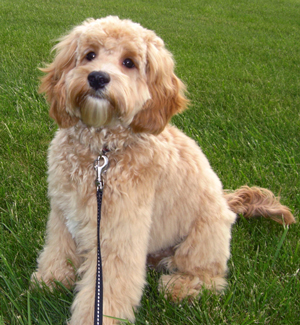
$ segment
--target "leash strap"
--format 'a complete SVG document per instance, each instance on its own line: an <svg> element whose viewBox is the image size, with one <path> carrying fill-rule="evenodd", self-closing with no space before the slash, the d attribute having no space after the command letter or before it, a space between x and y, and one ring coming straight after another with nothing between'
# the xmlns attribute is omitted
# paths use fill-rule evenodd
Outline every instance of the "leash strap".
<svg viewBox="0 0 300 325"><path fill-rule="evenodd" d="M97 190L97 202L98 206L97 221L97 271L96 276L95 297L94 322L94 325L102 325L103 313L103 287L102 266L101 254L100 245L100 224L101 216L102 194L102 190Z"/></svg>
<svg viewBox="0 0 300 325"><path fill-rule="evenodd" d="M103 191L104 184L103 181L103 174L106 170L108 166L108 159L105 155L104 151L95 161L94 166L95 171L96 169L97 177L95 182L97 187L97 266L96 277L95 296L94 319L94 325L102 325L103 321L103 286L102 265L100 244L100 231L101 211Z"/></svg>

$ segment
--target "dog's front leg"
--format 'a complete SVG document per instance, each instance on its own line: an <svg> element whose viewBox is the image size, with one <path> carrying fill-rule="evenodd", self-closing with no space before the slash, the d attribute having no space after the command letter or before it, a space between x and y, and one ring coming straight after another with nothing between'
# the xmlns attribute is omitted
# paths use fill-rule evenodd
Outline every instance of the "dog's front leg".
<svg viewBox="0 0 300 325"><path fill-rule="evenodd" d="M139 304L145 282L145 266L151 218L151 204L141 200L135 200L134 195L137 199L137 190L133 195L125 194L118 197L116 202L112 202L112 198L116 195L106 195L104 191L104 203L102 208L101 233L101 249L103 268L103 289L104 297L103 314L104 312L103 324L108 325L119 323L117 321L106 316L114 317L134 321L134 310ZM78 271L81 278L76 287L77 294L72 307L72 316L70 321L70 325L93 324L94 316L94 308L96 265L96 239L91 242L91 250L86 254L86 259ZM96 229L91 228L94 232L96 237Z"/></svg>
<svg viewBox="0 0 300 325"><path fill-rule="evenodd" d="M33 283L44 281L50 287L54 285L54 280L61 281L65 286L70 287L75 281L75 270L73 269L79 267L79 258L76 252L76 245L70 233L67 228L63 214L57 205L52 201L50 214L47 227L46 243L38 259L38 264L37 271L30 276Z"/></svg>

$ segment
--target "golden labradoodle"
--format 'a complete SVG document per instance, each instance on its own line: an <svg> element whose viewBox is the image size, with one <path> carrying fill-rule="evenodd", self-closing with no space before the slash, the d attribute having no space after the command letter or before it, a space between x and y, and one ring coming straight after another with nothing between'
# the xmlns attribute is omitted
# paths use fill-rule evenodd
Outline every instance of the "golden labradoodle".
<svg viewBox="0 0 300 325"><path fill-rule="evenodd" d="M49 167L48 176L51 211L47 226L46 244L39 257L37 270L32 277L33 281L43 281L51 287L56 279L68 287L76 281L76 294L69 323L73 325L92 324L94 316L94 300L96 265L97 210L94 162L103 148L108 148L109 167L104 179L101 231L101 246L103 265L104 291L104 314L134 321L134 310L139 304L145 283L147 254L157 259L157 252L162 251L162 263L169 272L160 279L160 289L174 300L196 297L204 286L209 289L219 291L225 287L226 265L230 255L231 226L235 222L237 212L249 216L261 215L289 224L294 222L294 218L287 207L281 205L271 192L262 189L244 187L232 194L224 194L221 182L197 144L175 127L168 124L173 115L183 111L187 105L184 85L174 73L174 63L162 40L153 32L131 21L110 16L102 19L89 19L61 39L54 49L56 54L53 62L45 68L40 90L45 93L50 105L50 115L58 123L59 128L50 146L48 160ZM103 317L104 325L117 323L112 318Z"/></svg>

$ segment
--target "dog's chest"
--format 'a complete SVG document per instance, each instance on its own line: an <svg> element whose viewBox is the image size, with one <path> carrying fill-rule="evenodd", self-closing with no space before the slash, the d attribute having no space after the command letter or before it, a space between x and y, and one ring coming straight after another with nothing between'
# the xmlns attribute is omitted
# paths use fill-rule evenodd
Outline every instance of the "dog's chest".
<svg viewBox="0 0 300 325"><path fill-rule="evenodd" d="M65 223L69 232L72 236L74 240L78 242L79 234L85 227L90 228L90 227L95 229L96 225L97 215L97 202L96 198L95 173L94 168L88 169L81 175L79 175L75 178L70 177L71 189L69 195L68 205L65 210Z"/></svg>
<svg viewBox="0 0 300 325"><path fill-rule="evenodd" d="M73 218L69 218L67 215L66 220L66 222L65 223L67 227L67 228L71 235L74 240L76 236L76 235L78 232L79 224L78 220L74 220Z"/></svg>
<svg viewBox="0 0 300 325"><path fill-rule="evenodd" d="M96 174L94 168L94 164L95 156L90 151L76 143L66 145L64 140L59 134L53 141L49 151L48 161L49 165L48 177L49 189L49 195L53 204L58 207L61 212L66 226L73 238L77 241L78 235L87 225L96 223L97 218L96 213L97 213L96 190L95 182Z"/></svg>

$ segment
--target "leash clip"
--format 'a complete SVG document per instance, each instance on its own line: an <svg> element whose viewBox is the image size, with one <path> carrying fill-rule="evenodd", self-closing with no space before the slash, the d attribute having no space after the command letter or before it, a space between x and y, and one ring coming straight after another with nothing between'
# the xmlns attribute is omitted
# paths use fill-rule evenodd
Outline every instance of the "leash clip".
<svg viewBox="0 0 300 325"><path fill-rule="evenodd" d="M94 163L94 169L96 170L96 174L97 174L95 182L97 189L98 190L102 191L103 189L104 184L103 179L103 174L106 170L108 166L108 159L104 154L99 156L98 156Z"/></svg>

